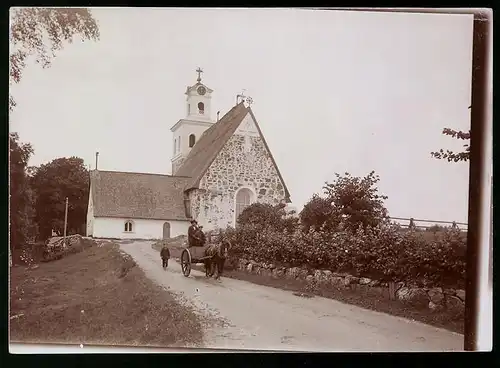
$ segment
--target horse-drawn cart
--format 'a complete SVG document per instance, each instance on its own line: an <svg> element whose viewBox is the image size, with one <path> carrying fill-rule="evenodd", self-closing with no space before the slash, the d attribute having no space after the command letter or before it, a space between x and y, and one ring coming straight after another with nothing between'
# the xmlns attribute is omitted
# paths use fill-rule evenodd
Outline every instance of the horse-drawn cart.
<svg viewBox="0 0 500 368"><path fill-rule="evenodd" d="M182 251L180 259L181 269L184 276L187 277L190 275L191 269L191 264L202 263L206 264L206 261L212 258L214 256L206 256L205 252L209 245L208 244L204 246L197 246L187 247Z"/></svg>

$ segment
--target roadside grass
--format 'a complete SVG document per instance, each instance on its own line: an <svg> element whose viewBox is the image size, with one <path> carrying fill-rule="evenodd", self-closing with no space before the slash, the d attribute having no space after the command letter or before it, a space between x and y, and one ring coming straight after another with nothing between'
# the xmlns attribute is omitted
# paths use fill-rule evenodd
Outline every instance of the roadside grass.
<svg viewBox="0 0 500 368"><path fill-rule="evenodd" d="M413 320L437 327L446 329L453 332L464 333L464 322L463 317L458 318L445 311L435 312L428 309L415 309L407 306L396 300L390 300L388 294L382 294L373 288L364 288L354 285L350 288L342 288L331 285L322 285L314 287L302 280L281 278L275 278L268 276L252 274L239 270L233 269L229 263L227 268L225 268L223 276L230 278L249 282L260 285L272 287L293 292L299 297L310 297L315 295L336 300L344 303L361 307L367 309ZM167 242L171 255L172 259L179 258L182 250L182 238L178 237L168 241L161 241L152 245L153 249L160 251L163 245ZM203 266L192 265L192 269L204 271Z"/></svg>
<svg viewBox="0 0 500 368"><path fill-rule="evenodd" d="M41 264L35 269L20 266L11 268L10 291L10 341L15 342L40 343L57 343L169 347L170 346L199 346L202 340L202 328L198 317L189 309L178 304L171 294L148 279L142 271L129 256L120 252L118 245L111 243L88 248L77 254L71 254L59 260Z"/></svg>

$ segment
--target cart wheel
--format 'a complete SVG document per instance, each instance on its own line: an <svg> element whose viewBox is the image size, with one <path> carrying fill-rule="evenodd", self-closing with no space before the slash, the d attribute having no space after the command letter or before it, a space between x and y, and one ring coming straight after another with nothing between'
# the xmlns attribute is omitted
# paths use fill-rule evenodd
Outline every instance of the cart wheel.
<svg viewBox="0 0 500 368"><path fill-rule="evenodd" d="M182 272L185 277L187 277L190 275L191 267L191 256L188 250L186 249L184 249L181 254L181 266Z"/></svg>

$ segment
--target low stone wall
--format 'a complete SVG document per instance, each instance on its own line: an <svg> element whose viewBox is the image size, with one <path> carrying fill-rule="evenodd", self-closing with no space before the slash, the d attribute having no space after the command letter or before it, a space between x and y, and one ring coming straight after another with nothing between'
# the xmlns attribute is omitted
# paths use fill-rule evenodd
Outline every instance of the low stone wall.
<svg viewBox="0 0 500 368"><path fill-rule="evenodd" d="M437 312L445 309L458 316L463 315L464 311L465 291L458 289L444 289L439 287L431 288L421 288L408 285L402 282L394 283L383 282L364 277L356 277L349 274L332 272L328 270L314 270L296 267L289 268L277 266L273 264L261 263L250 260L240 259L237 263L237 269L244 272L276 278L281 278L298 280L302 280L313 287L330 286L330 287L352 289L362 291L372 292L388 298L393 298L398 300L403 303L419 308L426 308Z"/></svg>

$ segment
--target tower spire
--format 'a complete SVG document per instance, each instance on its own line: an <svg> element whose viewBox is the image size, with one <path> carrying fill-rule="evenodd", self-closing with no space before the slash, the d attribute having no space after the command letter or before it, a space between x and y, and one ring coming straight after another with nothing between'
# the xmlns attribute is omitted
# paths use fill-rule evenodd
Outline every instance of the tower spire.
<svg viewBox="0 0 500 368"><path fill-rule="evenodd" d="M201 82L201 73L203 73L203 71L199 66L196 70L196 71L198 74L197 82Z"/></svg>

